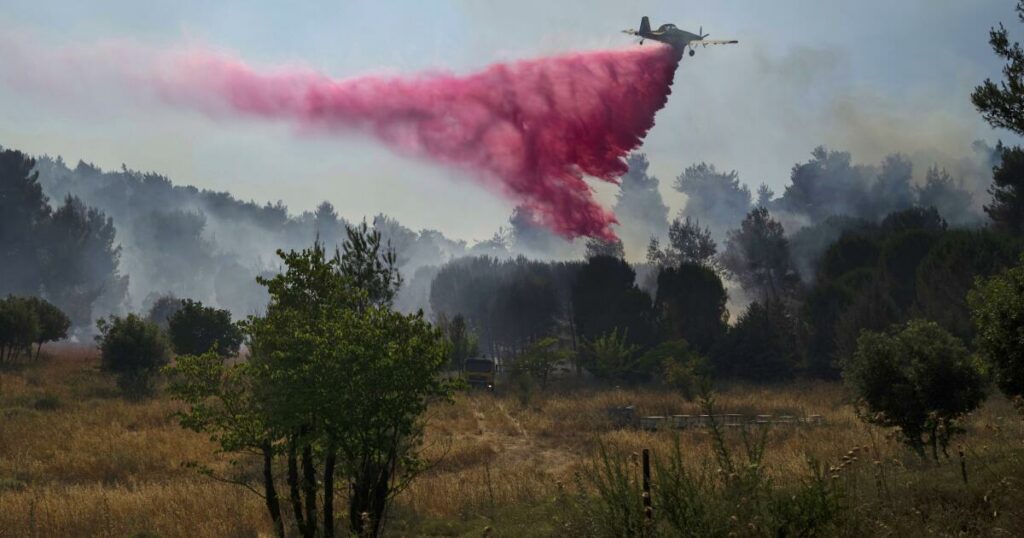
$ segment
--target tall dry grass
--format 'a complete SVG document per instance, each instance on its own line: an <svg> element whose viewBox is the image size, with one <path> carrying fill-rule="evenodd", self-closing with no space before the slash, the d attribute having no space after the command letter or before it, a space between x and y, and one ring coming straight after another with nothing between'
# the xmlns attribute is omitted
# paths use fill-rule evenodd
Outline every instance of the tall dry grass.
<svg viewBox="0 0 1024 538"><path fill-rule="evenodd" d="M0 536L126 536L146 532L165 537L208 537L269 535L271 529L260 498L239 487L204 478L182 464L193 460L224 471L228 457L215 454L215 447L205 436L182 430L171 416L178 406L163 396L133 404L119 397L112 379L98 371L95 352L70 347L36 365L0 373ZM572 487L585 462L593 460L600 447L625 455L648 447L656 455L669 453L677 438L688 461L696 466L711 460L707 431L653 432L614 429L606 414L609 407L633 404L640 415L700 414L699 405L668 392L652 390L582 390L542 394L525 407L512 395L473 392L458 395L454 405L437 405L429 411L424 454L433 464L397 497L391 527L412 535L434 532L416 521L469 521L477 536L486 522L499 535L522 535L541 531L509 531L509 507L543 505ZM881 430L858 422L839 385L823 383L798 383L783 387L732 386L715 396L719 413L823 415L827 423L820 427L780 427L770 430L766 462L774 479L783 482L802 476L808 456L837 464L853 447L868 447L864 460L896 462L905 468L926 467ZM1020 449L1024 434L1010 404L995 397L969 418L965 446L972 459L995 461L1000 454ZM730 431L729 443L741 443L738 432ZM448 527L439 534L459 535Z"/></svg>

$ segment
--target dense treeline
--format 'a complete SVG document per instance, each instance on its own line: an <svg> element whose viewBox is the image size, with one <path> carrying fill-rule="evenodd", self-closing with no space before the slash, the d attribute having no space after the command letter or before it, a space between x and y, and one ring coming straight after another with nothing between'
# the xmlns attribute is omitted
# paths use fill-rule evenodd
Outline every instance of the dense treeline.
<svg viewBox="0 0 1024 538"><path fill-rule="evenodd" d="M693 350L712 358L715 369L721 376L758 380L780 379L799 375L837 379L841 361L855 350L858 336L865 330L883 330L921 316L936 321L942 328L969 344L974 336L966 297L976 278L994 275L1014 265L1024 249L1022 239L993 229L951 229L935 208L913 208L890 214L878 223L857 220L824 250L806 284L799 279L789 254L789 241L765 208L756 208L729 237L726 250L715 258L677 255L708 231L695 226L677 234L665 251L651 258L658 266L654 297L637 287L637 275L631 265L616 256L596 255L584 262L544 263L522 259L503 261L488 257L460 259L441 268L431 288L431 308L447 317L464 316L486 354L517 358L533 343L554 336L574 351L617 330L641 355L663 341L685 340ZM727 280L738 282L741 292L755 300L729 325Z"/></svg>
<svg viewBox="0 0 1024 538"><path fill-rule="evenodd" d="M56 208L51 206L39 183L34 160L17 151L0 151L0 278L0 294L42 297L56 305L70 317L73 324L78 327L91 325L95 315L123 302L127 291L128 279L119 270L121 249L115 242L115 230L111 218L98 209L88 206L79 199L68 194Z"/></svg>
<svg viewBox="0 0 1024 538"><path fill-rule="evenodd" d="M836 360L852 353L861 330L883 330L892 325L903 323L915 317L922 317L937 321L947 331L968 342L974 338L966 298L975 279L997 273L1014 264L1024 248L1021 239L989 229L970 230L956 229L950 230L934 210L909 210L891 215L878 226L866 226L846 232L826 252L821 261L814 285L808 289L802 308L806 332L808 368L819 375L834 376L838 373Z"/></svg>
<svg viewBox="0 0 1024 538"><path fill-rule="evenodd" d="M76 330L91 330L94 320L106 314L148 309L162 296L188 297L227 309L239 317L257 312L267 303L266 291L255 282L256 276L269 276L277 270L275 248L301 248L318 239L332 249L342 242L346 223L329 202L322 202L314 211L292 216L281 202L262 204L239 200L227 193L174 185L164 176L130 170L105 171L83 161L71 168L60 158L41 157L35 160L17 151L5 150L0 163L0 248L4 260L19 260L0 267L0 292L46 297L70 315ZM430 282L438 265L468 252L508 256L514 240L505 231L472 247L432 230L413 231L386 215L376 215L371 224L399 254L399 264L408 279L396 299L396 306L406 312L427 306Z"/></svg>
<svg viewBox="0 0 1024 538"><path fill-rule="evenodd" d="M917 164L926 167L917 169L909 157L901 154L890 155L877 165L854 163L851 153L819 147L812 151L810 160L794 165L787 185L779 198L767 185L761 185L755 196L734 171L720 171L713 164L700 163L687 168L676 180L674 188L688 197L682 216L700 219L709 227L716 239L722 239L755 207L765 207L783 223L790 232L806 226L816 226L833 217L841 215L875 222L892 212L916 206L935 207L947 221L956 225L976 225L982 220L980 193L991 179L992 168L1004 157L1004 147L993 148L982 142L975 142L969 155L955 161L948 170L927 162Z"/></svg>
<svg viewBox="0 0 1024 538"><path fill-rule="evenodd" d="M254 279L275 272L273 248L300 248L318 238L330 248L341 240L346 222L327 201L313 211L291 216L283 203L244 202L226 193L173 185L165 176L128 170L104 171L83 161L70 168L61 158L40 157L36 162L17 152L8 152L2 180L14 194L5 195L5 219L0 245L23 263L6 266L1 292L39 295L54 301L70 314L76 328L90 327L93 319L109 313L147 309L161 296L191 297L231 311L238 317L259 311L267 301L265 292ZM1003 152L1012 166L1014 150L977 145L973 156L963 159L955 177L935 167L915 186L910 160L895 155L878 166L854 165L849 154L818 149L809 162L794 167L791 184L778 199L765 185L754 196L734 172L721 172L707 163L691 166L676 178L673 187L688 197L687 206L673 222L659 191L660 180L649 173L650 163L643 154L632 155L615 204L624 251L632 261L670 241L686 223L705 227L710 239L728 247L729 234L754 207L765 207L783 227L792 241L793 267L806 279L810 262L855 221L877 222L882 208L905 209L915 204L937 207L944 219L955 224L978 221L981 201L974 196L975 170L991 166ZM402 311L430 310L430 285L442 264L460 257L485 255L505 260L521 255L540 260L580 259L584 241L569 242L540 227L525 208L516 208L506 228L472 247L431 230L414 231L381 214L371 223L396 250L406 280L395 302ZM643 290L655 291L657 272L638 266ZM49 200L63 200L61 207L51 207Z"/></svg>
<svg viewBox="0 0 1024 538"><path fill-rule="evenodd" d="M843 361L852 356L862 331L883 331L921 317L936 321L941 328L969 345L974 336L966 297L976 278L994 275L1013 265L1024 250L1024 242L1000 222L1001 212L987 208L994 225L951 228L939 207L914 205L923 199L963 211L950 213L960 223L969 222L970 197L939 170L929 170L925 187L912 188L911 163L895 155L884 162L872 187L858 191L864 171L849 165L849 155L817 150L813 162L794 168L794 183L779 200L764 195L735 228L726 232L723 250L719 252L712 228L683 214L670 224L665 247L655 238L649 246L646 270L654 284L641 291L634 267L622 260L621 247L592 248L587 262L561 263L473 258L454 261L438 271L431 289L431 306L438 315L463 317L479 336L483 352L513 358L523 354L531 344L553 336L581 356L576 363L586 363L587 344L614 334L638 358L662 342L683 340L689 348L711 359L713 370L718 376L762 381L802 376L837 379ZM788 208L820 221L790 235L774 215ZM729 326L727 282L738 284L733 293L753 301ZM844 192L833 200L815 201L812 189ZM690 182L713 173L709 166L688 171ZM651 378L657 371L630 372L625 378ZM876 214L882 199L893 212ZM995 169L997 177L1013 164L1007 161ZM635 367L657 369L659 365L638 361ZM827 212L846 208L854 215ZM845 182L845 187L829 186L828 181ZM1014 151L999 146L1003 155Z"/></svg>
<svg viewBox="0 0 1024 538"><path fill-rule="evenodd" d="M507 261L485 256L458 259L444 266L433 280L430 290L430 305L435 313L453 318L460 314L471 323L477 335L480 350L490 355L519 353L532 343L554 333L556 328L568 322L570 285L580 267L580 263L547 263L528 260L522 257Z"/></svg>
<svg viewBox="0 0 1024 538"><path fill-rule="evenodd" d="M100 314L119 311L118 306L136 310L147 309L161 296L189 297L227 309L241 317L258 311L267 303L266 291L255 283L256 276L269 276L277 270L275 249L300 249L318 239L332 249L343 241L346 222L329 202L322 202L316 209L293 216L282 202L260 204L234 198L231 194L175 185L165 176L129 170L105 171L83 161L71 168L60 158L43 157L35 165L39 188L51 197L73 196L109 217L111 239L121 247L119 273L130 276L126 293ZM433 229L416 232L381 214L373 218L372 225L399 252L401 269L411 278L409 294L398 297L399 306L411 311L421 306L422 284L415 276L418 268L440 264L468 250L464 242L452 241Z"/></svg>

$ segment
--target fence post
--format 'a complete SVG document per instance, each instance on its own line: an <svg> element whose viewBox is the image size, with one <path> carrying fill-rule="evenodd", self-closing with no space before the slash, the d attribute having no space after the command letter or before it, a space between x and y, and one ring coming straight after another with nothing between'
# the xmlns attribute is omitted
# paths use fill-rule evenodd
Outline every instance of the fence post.
<svg viewBox="0 0 1024 538"><path fill-rule="evenodd" d="M649 449L645 448L642 451L642 467L643 481L642 485L643 491L642 495L645 519L649 522L653 516L651 493L650 455Z"/></svg>

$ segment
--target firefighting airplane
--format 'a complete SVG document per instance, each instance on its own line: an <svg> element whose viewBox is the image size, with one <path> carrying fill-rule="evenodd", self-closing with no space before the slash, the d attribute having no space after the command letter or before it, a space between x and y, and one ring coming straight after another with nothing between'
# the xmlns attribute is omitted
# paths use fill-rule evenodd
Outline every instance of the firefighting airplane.
<svg viewBox="0 0 1024 538"><path fill-rule="evenodd" d="M649 17L643 16L639 30L629 29L622 32L638 37L641 45L647 39L665 43L673 47L681 53L685 52L689 47L689 56L695 56L695 47L699 46L737 44L738 40L709 40L705 39L710 34L703 34L702 26L698 35L678 29L674 24L664 24L652 32Z"/></svg>

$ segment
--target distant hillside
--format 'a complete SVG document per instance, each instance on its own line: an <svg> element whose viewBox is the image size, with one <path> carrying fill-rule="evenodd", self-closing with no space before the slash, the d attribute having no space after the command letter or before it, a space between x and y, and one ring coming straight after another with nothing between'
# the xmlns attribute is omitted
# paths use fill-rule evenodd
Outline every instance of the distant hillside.
<svg viewBox="0 0 1024 538"><path fill-rule="evenodd" d="M120 273L129 276L128 295L124 309L145 310L159 296L168 294L196 299L230 309L237 317L259 311L265 303L265 294L254 277L278 269L276 249L298 249L310 245L317 237L331 248L344 240L346 219L339 216L329 202L322 202L315 211L292 215L283 203L242 201L227 193L176 185L166 176L129 170L107 171L81 161L72 169L59 157L38 157L36 167L44 194L56 205L70 195L112 218L121 250ZM468 251L465 242L451 240L435 230L413 231L387 216L377 215L371 223L395 246L407 284L399 303L403 309L426 308L425 291L416 292L418 269L438 265ZM481 245L478 250L493 250L493 245Z"/></svg>

